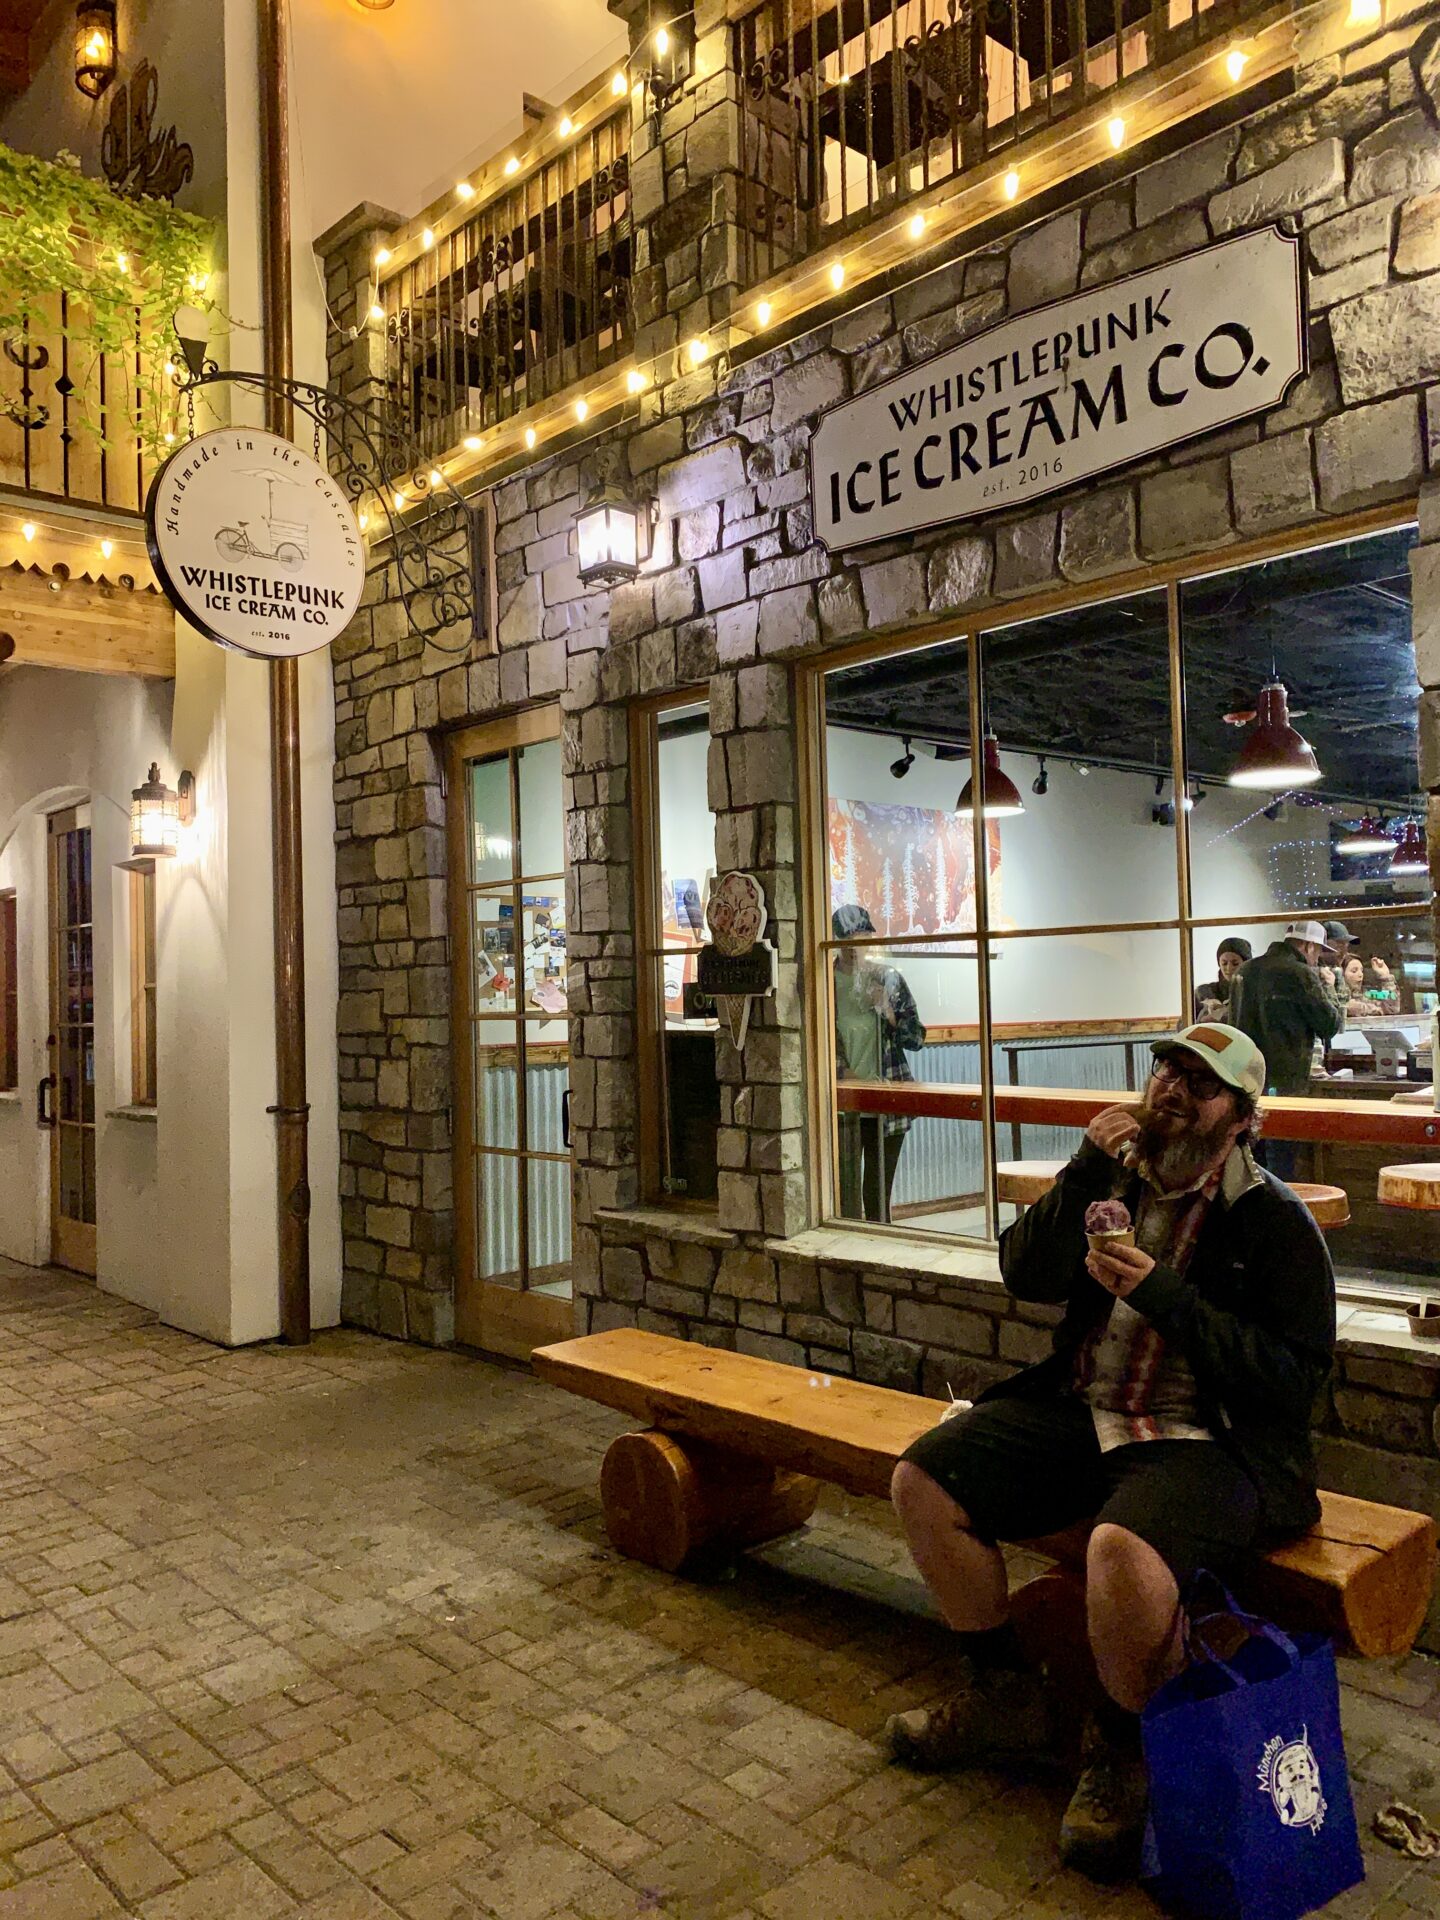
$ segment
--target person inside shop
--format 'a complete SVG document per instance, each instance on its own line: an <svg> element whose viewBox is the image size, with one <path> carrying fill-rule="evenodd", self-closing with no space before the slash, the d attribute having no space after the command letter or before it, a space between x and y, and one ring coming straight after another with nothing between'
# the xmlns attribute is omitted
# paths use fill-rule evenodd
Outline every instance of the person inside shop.
<svg viewBox="0 0 1440 1920"><path fill-rule="evenodd" d="M1310 1430L1313 1403L1331 1368L1335 1331L1334 1279L1324 1241L1306 1207L1257 1163L1250 1148L1267 1064L1249 1037L1230 1024L1204 1023L1153 1044L1154 1064L1140 1107L1102 1110L1052 1189L1001 1235L1000 1263L1004 1287L1020 1300L1065 1306L1050 1355L919 1437L895 1469L891 1492L913 1556L957 1642L959 1688L937 1708L893 1716L885 1729L893 1756L917 1768L1035 1762L1056 1750L1055 1700L1025 1656L1008 1613L1006 1571L997 1543L1039 1539L1090 1521L1086 1566L1089 1635L1105 1697L1083 1732L1080 1779L1061 1825L1061 1857L1098 1880L1121 1878L1136 1865L1147 1803L1138 1714L1181 1663L1181 1596L1199 1568L1224 1573L1251 1551L1307 1529L1320 1514Z"/></svg>
<svg viewBox="0 0 1440 1920"><path fill-rule="evenodd" d="M1243 966L1253 958L1253 950L1249 941L1239 937L1228 937L1220 942L1216 955L1218 979L1198 987L1195 992L1195 1019L1200 1020L1223 1020L1226 1016L1231 986Z"/></svg>
<svg viewBox="0 0 1440 1920"><path fill-rule="evenodd" d="M906 1054L923 1048L926 1033L906 978L875 948L845 947L837 952L834 977L837 1075L838 1079L908 1081L914 1078ZM838 1115L840 1210L843 1217L888 1222L895 1176L912 1117L899 1114L871 1115L843 1111ZM838 940L876 934L869 911L857 904L841 904L832 915L833 933Z"/></svg>
<svg viewBox="0 0 1440 1920"><path fill-rule="evenodd" d="M1346 1003L1364 1001L1367 983L1364 961L1358 953L1352 953L1343 961L1340 984Z"/></svg>
<svg viewBox="0 0 1440 1920"><path fill-rule="evenodd" d="M1346 1018L1333 979L1327 986L1318 969L1337 957L1321 923L1312 920L1291 923L1283 937L1242 968L1231 988L1229 1022L1249 1036L1268 1063L1267 1093L1284 1096L1304 1095L1309 1091L1315 1042L1329 1040L1342 1030ZM1270 1139L1260 1152L1265 1164L1281 1179L1294 1179L1301 1173L1301 1158L1295 1142Z"/></svg>

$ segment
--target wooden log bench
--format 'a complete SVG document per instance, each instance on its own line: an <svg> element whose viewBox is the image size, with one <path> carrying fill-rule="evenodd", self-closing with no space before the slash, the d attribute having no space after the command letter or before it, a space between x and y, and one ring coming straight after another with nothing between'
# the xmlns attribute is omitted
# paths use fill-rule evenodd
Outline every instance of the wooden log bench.
<svg viewBox="0 0 1440 1920"><path fill-rule="evenodd" d="M601 1508L611 1541L621 1553L672 1573L706 1553L757 1545L800 1527L812 1514L822 1480L857 1494L887 1498L893 1468L912 1441L935 1424L944 1407L930 1399L638 1330L621 1329L572 1339L534 1351L533 1366L541 1380L647 1422L647 1430L621 1435L608 1449L601 1470ZM1324 1492L1322 1519L1311 1532L1258 1558L1240 1590L1259 1610L1289 1626L1327 1631L1346 1649L1371 1657L1407 1652L1425 1619L1435 1568L1436 1524L1429 1516ZM1022 1632L1053 1634L1067 1614L1083 1642L1083 1595L1073 1569L1083 1566L1083 1533L1032 1544L1061 1562L1016 1594L1016 1618Z"/></svg>

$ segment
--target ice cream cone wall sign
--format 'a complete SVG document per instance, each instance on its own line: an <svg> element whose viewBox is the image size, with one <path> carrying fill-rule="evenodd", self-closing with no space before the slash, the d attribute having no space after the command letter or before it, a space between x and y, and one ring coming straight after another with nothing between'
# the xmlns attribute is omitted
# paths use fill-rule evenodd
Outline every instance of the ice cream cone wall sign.
<svg viewBox="0 0 1440 1920"><path fill-rule="evenodd" d="M710 890L705 909L709 941L701 949L698 962L698 982L702 991L714 997L738 1050L744 1046L754 998L775 992L775 956L773 946L762 937L769 920L763 890L754 875L734 869L720 876Z"/></svg>

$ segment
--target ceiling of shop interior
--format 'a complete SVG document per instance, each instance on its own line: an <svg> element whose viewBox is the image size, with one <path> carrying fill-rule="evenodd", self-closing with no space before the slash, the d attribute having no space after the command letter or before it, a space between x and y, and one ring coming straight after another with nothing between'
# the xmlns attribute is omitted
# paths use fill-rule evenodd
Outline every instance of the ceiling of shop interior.
<svg viewBox="0 0 1440 1920"><path fill-rule="evenodd" d="M1289 691L1292 719L1316 751L1322 770L1321 795L1404 804L1416 794L1418 685L1411 637L1409 529L1190 583L1182 591L1189 769L1192 779L1223 781L1244 735L1224 714L1251 709L1273 661ZM1088 763L1169 771L1170 706L1166 598L1161 590L999 630L986 641L986 718L1005 752L1032 752ZM835 673L828 680L827 717L917 741L969 743L963 642Z"/></svg>
<svg viewBox="0 0 1440 1920"><path fill-rule="evenodd" d="M321 231L364 199L412 215L523 130L522 94L559 102L626 51L626 31L602 0L529 0L509 6L497 0L404 0L381 12L366 12L341 0L293 0L292 144L299 145L314 232Z"/></svg>

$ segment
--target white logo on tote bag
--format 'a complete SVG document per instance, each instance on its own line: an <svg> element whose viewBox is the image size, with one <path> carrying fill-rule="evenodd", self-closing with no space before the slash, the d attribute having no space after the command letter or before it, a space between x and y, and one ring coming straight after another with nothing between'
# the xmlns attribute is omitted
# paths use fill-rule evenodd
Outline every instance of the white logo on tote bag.
<svg viewBox="0 0 1440 1920"><path fill-rule="evenodd" d="M1308 1729L1302 1729L1301 1738L1287 1742L1281 1735L1274 1736L1264 1747L1258 1771L1258 1789L1268 1795L1282 1824L1291 1828L1305 1827L1318 1835L1326 1810L1319 1767L1308 1739Z"/></svg>

